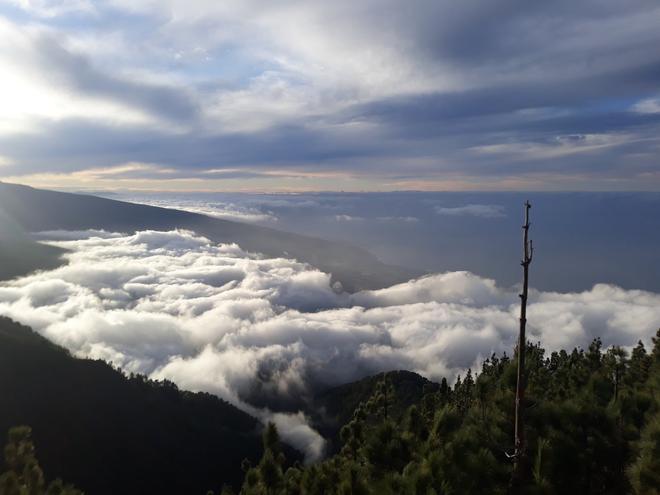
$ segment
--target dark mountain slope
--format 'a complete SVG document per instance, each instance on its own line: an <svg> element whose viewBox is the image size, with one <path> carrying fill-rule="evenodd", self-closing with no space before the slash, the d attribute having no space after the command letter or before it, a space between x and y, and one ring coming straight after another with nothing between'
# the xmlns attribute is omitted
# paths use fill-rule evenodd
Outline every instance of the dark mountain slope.
<svg viewBox="0 0 660 495"><path fill-rule="evenodd" d="M346 289L352 291L370 288L380 288L404 281L419 275L416 271L384 264L366 250L341 243L328 241L253 225L213 218L193 213L129 203L98 197L34 189L26 186L0 183L0 210L28 232L63 229L69 230L98 229L125 232L147 229L159 230L179 228L192 230L216 242L237 242L243 249L272 256L287 256L310 264L332 274L334 280L340 281Z"/></svg>
<svg viewBox="0 0 660 495"><path fill-rule="evenodd" d="M0 445L5 445L8 427L25 424L31 426L38 456L48 479L61 477L89 494L205 494L208 489L217 489L224 483L236 484L242 477L240 466L243 458L258 459L261 449L259 431L261 426L255 419L216 397L206 394L179 391L173 384L148 381L142 376L127 378L104 362L73 358L63 349L49 342L26 327L0 316Z"/></svg>
<svg viewBox="0 0 660 495"><path fill-rule="evenodd" d="M61 256L63 251L58 248L38 243L29 236L16 221L11 218L0 207L0 280L5 280L31 272L37 269L47 269L54 268L62 263Z"/></svg>

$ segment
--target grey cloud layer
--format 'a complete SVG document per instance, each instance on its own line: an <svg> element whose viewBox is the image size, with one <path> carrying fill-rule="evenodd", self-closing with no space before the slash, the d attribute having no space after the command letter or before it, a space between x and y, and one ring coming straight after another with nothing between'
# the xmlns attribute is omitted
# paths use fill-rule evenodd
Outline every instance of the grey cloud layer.
<svg viewBox="0 0 660 495"><path fill-rule="evenodd" d="M144 113L150 122L118 125L114 118L74 116L34 121L27 132L0 134L0 143L10 165L3 167L3 174L79 169L141 160L175 168L176 173L196 177L200 170L245 167L244 180L261 177L257 170L292 169L339 171L388 181L389 187L420 187L409 180L460 178L479 182L485 177L505 179L537 178L560 188L591 187L608 188L613 180L627 181L627 187L657 188L658 131L660 116L656 105L660 80L658 48L660 9L655 1L635 0L624 4L612 0L562 1L542 6L516 0L489 2L279 2L266 6L260 2L196 2L194 10L188 2L173 0L165 2L99 2L80 10L61 9L48 19L35 6L19 16L7 11L7 23L28 33L23 42L33 80L51 76L66 91ZM569 137L577 135L600 142L595 146Z"/></svg>
<svg viewBox="0 0 660 495"><path fill-rule="evenodd" d="M437 381L444 376L450 379L492 353L511 352L517 329L518 294L499 288L494 282L463 271L439 274L376 291L337 294L330 285L329 275L289 259L269 259L245 252L235 245L215 245L186 231L157 232L147 231L128 236L93 231L87 234L55 232L41 235L50 238L85 237L79 240L53 241L70 250L68 265L0 285L0 312L28 325L78 355L109 360L125 369L172 380L184 388L212 392L264 418L275 417L311 459L321 454L323 442L299 414L271 413L265 406L290 410L317 388L346 382L383 370L410 369ZM611 285L598 285L588 292L567 294L532 291L528 317L530 338L553 350L587 345L596 335L602 337L605 345L633 346L640 338L646 342L660 325L660 295L642 291L626 291Z"/></svg>

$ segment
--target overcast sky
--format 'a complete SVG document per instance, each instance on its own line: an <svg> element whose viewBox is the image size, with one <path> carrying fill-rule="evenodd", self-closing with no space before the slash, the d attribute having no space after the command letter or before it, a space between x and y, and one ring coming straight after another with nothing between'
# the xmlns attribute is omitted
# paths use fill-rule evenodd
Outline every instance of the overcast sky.
<svg viewBox="0 0 660 495"><path fill-rule="evenodd" d="M39 186L78 189L227 190L502 190L660 190L660 4L655 0L599 0L536 2L525 0L367 0L271 1L233 0L0 0L0 179Z"/></svg>

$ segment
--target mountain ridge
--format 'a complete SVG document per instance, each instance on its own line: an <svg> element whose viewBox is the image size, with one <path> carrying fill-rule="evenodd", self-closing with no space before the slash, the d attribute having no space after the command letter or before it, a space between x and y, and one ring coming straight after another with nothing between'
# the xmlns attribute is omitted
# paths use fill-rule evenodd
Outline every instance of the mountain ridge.
<svg viewBox="0 0 660 495"><path fill-rule="evenodd" d="M403 282L421 275L419 271L386 264L364 249L343 243L281 231L267 227L252 225L179 210L124 202L108 198L38 189L27 186L0 182L0 211L27 232L51 230L74 230L103 229L111 231L131 233L140 230L171 230L177 228L191 230L217 243L235 242L248 251L263 253L268 256L293 258L311 265L332 275L333 283L339 281L344 289L353 292L365 289L377 289Z"/></svg>

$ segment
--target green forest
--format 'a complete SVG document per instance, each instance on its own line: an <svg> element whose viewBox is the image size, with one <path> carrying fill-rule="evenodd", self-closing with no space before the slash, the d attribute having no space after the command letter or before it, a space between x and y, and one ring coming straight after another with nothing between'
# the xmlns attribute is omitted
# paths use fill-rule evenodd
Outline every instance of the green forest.
<svg viewBox="0 0 660 495"><path fill-rule="evenodd" d="M444 379L438 385L409 372L386 373L337 388L322 396L323 407L334 405L334 415L344 421L342 428L319 428L331 439L328 456L321 462L304 466L298 453L282 443L273 423L263 428L261 453L256 445L255 421L226 403L205 394L183 393L170 384L124 375L102 362L76 359L26 328L4 319L0 323L2 425L15 424L1 439L6 444L0 478L0 495L75 495L82 493L198 493L258 495L367 494L451 495L455 494L512 493L513 408L516 379L515 357L491 355L477 372L470 370L451 385ZM660 329L648 351L641 342L629 353L618 347L604 349L597 339L586 349L548 353L537 343L526 346L527 388L524 410L526 441L521 494L660 494ZM115 429L106 434L102 430L114 424ZM91 409L99 417L86 417ZM41 453L48 462L41 467Z"/></svg>
<svg viewBox="0 0 660 495"><path fill-rule="evenodd" d="M469 371L451 387L444 381L402 412L397 391L390 374L383 375L374 388L371 396L356 408L351 419L341 430L341 451L320 463L308 466L295 465L288 467L273 425L269 425L264 435L264 452L259 464L247 468L241 495L343 494L389 494L434 495L510 493L512 469L513 406L516 377L515 359L493 356L484 362L478 374ZM651 352L640 342L629 355L621 348L602 349L600 340L594 341L587 350L560 351L548 355L540 345L528 345L526 354L528 369L525 411L527 441L522 493L537 494L660 494L660 329Z"/></svg>

